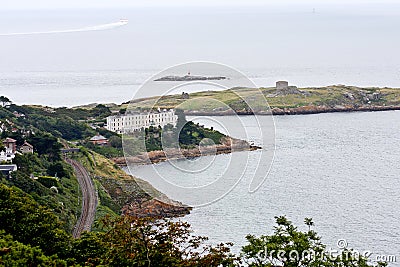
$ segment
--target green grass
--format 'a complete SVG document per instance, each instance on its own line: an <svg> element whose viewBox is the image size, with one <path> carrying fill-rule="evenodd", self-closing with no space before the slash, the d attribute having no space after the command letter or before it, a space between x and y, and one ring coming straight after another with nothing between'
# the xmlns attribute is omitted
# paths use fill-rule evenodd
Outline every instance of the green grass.
<svg viewBox="0 0 400 267"><path fill-rule="evenodd" d="M98 193L98 205L96 209L95 219L93 224L92 227L92 231L102 231L101 219L105 217L106 216L116 217L121 213L120 211L121 207L117 205L117 204L111 197L102 185L98 180L94 179L94 183L97 191Z"/></svg>
<svg viewBox="0 0 400 267"><path fill-rule="evenodd" d="M146 182L140 179L131 176L110 160L99 154L83 148L83 152L74 154L73 158L81 163L89 172L94 179L95 186L98 192L99 204L96 212L94 230L100 230L98 223L100 219L106 215L115 216L121 213L121 209L127 204L131 202L136 202L151 198L146 192L150 192L154 195L163 197L163 195ZM143 189L145 187L146 193Z"/></svg>

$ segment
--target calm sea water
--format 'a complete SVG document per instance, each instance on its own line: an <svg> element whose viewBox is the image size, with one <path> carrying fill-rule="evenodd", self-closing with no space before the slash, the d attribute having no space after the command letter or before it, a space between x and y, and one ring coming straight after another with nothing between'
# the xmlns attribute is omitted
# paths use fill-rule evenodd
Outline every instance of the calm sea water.
<svg viewBox="0 0 400 267"><path fill-rule="evenodd" d="M146 70L142 69L130 70L101 70L79 71L10 71L0 72L0 95L5 95L18 104L38 104L58 107L65 106L70 107L93 103L120 103L125 102L132 98L142 84L153 75L158 73L161 69ZM258 87L274 87L276 81L284 79L288 80L293 84L304 87L325 86L336 84L343 84L361 86L400 87L399 70L391 67L384 68L374 67L321 67L309 68L295 67L267 68L241 69ZM198 87L197 91L209 89Z"/></svg>
<svg viewBox="0 0 400 267"><path fill-rule="evenodd" d="M245 243L245 235L250 233L259 235L271 233L274 222L274 216L285 215L295 223L301 226L305 217L312 217L315 222L315 230L323 237L323 241L334 248L338 239L346 239L350 247L361 249L383 254L399 254L400 248L398 220L400 213L398 208L400 185L400 155L399 142L400 112L396 111L367 113L346 113L288 116L275 117L276 127L276 156L269 175L260 189L251 195L247 190L251 176L244 176L234 190L220 200L204 207L195 208L192 213L184 218L192 225L197 234L209 236L212 242L233 241L236 245L235 250ZM162 163L152 166L139 166L131 169L132 174L150 180L157 188L157 179L153 177L146 177L154 167L165 178L174 183L186 185L194 181L207 182L215 180L220 174L221 168L214 169L215 175L205 172L184 175L169 163ZM238 168L229 164L229 155L218 155L213 164ZM174 195L174 191L168 191L168 196L184 202L190 202L192 195ZM249 161L250 169L269 167L269 162L259 164L254 161ZM250 117L242 117L249 131L256 126ZM227 126L234 120L230 117L213 117ZM203 161L208 162L208 156L192 162L188 161L188 165L201 165ZM247 153L237 152L243 156L243 161L247 161ZM219 127L214 122L208 126Z"/></svg>
<svg viewBox="0 0 400 267"><path fill-rule="evenodd" d="M120 103L129 100L140 85L153 74L170 66L190 61L208 61L226 64L244 72L259 86L273 86L276 80L288 80L291 84L299 86L323 86L335 84L400 87L400 53L398 53L400 14L399 3L338 4L321 2L304 4L300 0L298 4L267 4L257 7L233 6L197 7L150 7L118 9L0 10L0 34L10 33L66 30L81 28L129 19L128 25L110 30L86 32L0 36L0 95L6 95L19 104L42 104L54 106L73 106L97 102L105 103L114 102Z"/></svg>

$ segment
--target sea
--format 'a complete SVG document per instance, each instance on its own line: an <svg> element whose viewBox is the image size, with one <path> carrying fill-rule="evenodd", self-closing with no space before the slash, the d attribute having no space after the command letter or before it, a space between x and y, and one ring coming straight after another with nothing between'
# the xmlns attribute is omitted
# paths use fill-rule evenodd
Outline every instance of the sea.
<svg viewBox="0 0 400 267"><path fill-rule="evenodd" d="M400 111L385 111L283 116L275 116L275 148L266 145L262 151L238 152L234 156L230 155L207 156L193 160L165 162L153 165L130 167L127 172L146 180L173 199L186 203L192 203L196 197L207 200L215 197L212 185L207 191L202 191L200 196L193 190L177 190L183 188L192 188L197 189L221 179L228 186L234 183L230 180L238 180L234 188L225 195L210 203L194 208L190 215L185 216L182 220L190 222L197 235L208 236L213 244L221 242L231 242L235 244L234 251L239 251L241 246L246 244L245 235L250 234L258 236L272 234L276 216L285 216L302 230L309 229L303 224L305 217L312 218L315 224L314 229L329 248L338 249L337 244L338 240L345 240L349 248L354 248L360 252L369 251L377 255L396 255L399 260L400 246L398 220L400 213L398 207L400 200L400 164L399 134ZM213 121L203 117L203 125L223 131L237 122L234 116L213 117ZM250 137L261 126L250 116L240 116L247 133ZM267 173L266 178L256 192L250 193L248 189L252 180ZM258 154L265 153L274 148L275 154L274 160L259 161L252 159ZM249 138L252 143L260 145L260 138ZM262 120L269 120L268 116L260 116L261 125L268 125ZM181 188L166 186L164 181L176 185ZM248 171L244 175L240 175L245 167ZM262 132L267 133L271 130L261 128ZM244 138L240 134L233 137ZM262 170L258 174L251 171ZM240 158L233 162L232 157ZM230 177L224 176L229 171Z"/></svg>

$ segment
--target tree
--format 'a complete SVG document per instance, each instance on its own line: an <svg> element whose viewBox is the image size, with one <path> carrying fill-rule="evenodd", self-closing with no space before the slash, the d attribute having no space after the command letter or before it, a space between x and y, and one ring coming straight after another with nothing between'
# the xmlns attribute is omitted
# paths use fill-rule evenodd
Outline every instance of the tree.
<svg viewBox="0 0 400 267"><path fill-rule="evenodd" d="M60 260L57 256L46 256L40 248L30 246L14 240L12 236L8 234L6 234L4 230L0 230L0 265L3 266L67 266L67 264L64 260Z"/></svg>
<svg viewBox="0 0 400 267"><path fill-rule="evenodd" d="M78 122L68 117L62 116L64 117L58 117L56 122L52 124L52 126L56 131L60 133L63 138L69 140L74 140L83 138L85 133L86 133L88 128L87 125Z"/></svg>
<svg viewBox="0 0 400 267"><path fill-rule="evenodd" d="M106 117L112 114L109 108L102 104L97 104L91 111L91 115L94 117Z"/></svg>
<svg viewBox="0 0 400 267"><path fill-rule="evenodd" d="M54 163L53 163L48 167L47 171L48 175L53 176L69 178L72 176L70 172L62 162L58 161Z"/></svg>
<svg viewBox="0 0 400 267"><path fill-rule="evenodd" d="M70 257L75 259L77 263L87 266L97 266L102 265L104 266L106 262L105 257L109 247L104 247L104 233L94 232L84 232L79 239L74 240L71 251Z"/></svg>
<svg viewBox="0 0 400 267"><path fill-rule="evenodd" d="M118 136L111 136L109 139L109 143L112 147L117 148L122 148L122 138Z"/></svg>
<svg viewBox="0 0 400 267"><path fill-rule="evenodd" d="M345 249L333 257L326 252L326 246L321 243L320 238L315 232L310 229L313 223L309 217L304 220L309 229L306 233L299 230L284 216L275 217L277 225L272 235L263 235L259 237L252 235L246 236L248 244L242 247L242 258L245 263L252 267L277 266L291 267L306 266L314 267L327 266L347 266L356 267L379 266L387 266L383 263L378 263L375 265L370 265L364 257L360 256L352 250Z"/></svg>
<svg viewBox="0 0 400 267"><path fill-rule="evenodd" d="M51 160L59 160L61 159L60 155L60 151L59 151L62 146L58 141L57 138L54 137L49 134L37 134L39 135L31 136L28 141L28 142L32 144L34 147L35 151L39 153L39 155L48 154Z"/></svg>
<svg viewBox="0 0 400 267"><path fill-rule="evenodd" d="M304 223L309 227L309 231L311 231L311 227L314 225L314 221L313 223L312 218L305 218Z"/></svg>
<svg viewBox="0 0 400 267"><path fill-rule="evenodd" d="M4 107L8 104L11 104L11 100L7 97L3 96L0 96L0 104L3 108Z"/></svg>
<svg viewBox="0 0 400 267"><path fill-rule="evenodd" d="M38 246L46 255L61 254L66 253L69 249L69 245L71 238L62 228L61 222L58 219L51 211L39 205L28 195L19 189L14 187L10 188L0 183L0 230L4 230L8 234L10 234L19 242L33 246Z"/></svg>
<svg viewBox="0 0 400 267"><path fill-rule="evenodd" d="M21 172L28 176L33 173L36 172L41 173L45 171L45 167L43 166L43 162L38 158L37 154L17 154L14 159L13 161L18 167L18 172Z"/></svg>
<svg viewBox="0 0 400 267"><path fill-rule="evenodd" d="M95 263L100 263L110 266L202 266L232 266L236 259L230 252L229 244L220 244L214 247L203 244L207 239L207 237L193 236L189 224L182 222L174 222L159 218L159 220L152 218L138 218L127 216L116 219L105 218L103 222L107 232L98 236L101 240L100 245L97 241L92 251L98 251L104 248L108 249L101 254L97 254L100 258L94 258ZM91 255L86 246L80 246L80 252L84 255ZM86 236L92 240L93 237Z"/></svg>

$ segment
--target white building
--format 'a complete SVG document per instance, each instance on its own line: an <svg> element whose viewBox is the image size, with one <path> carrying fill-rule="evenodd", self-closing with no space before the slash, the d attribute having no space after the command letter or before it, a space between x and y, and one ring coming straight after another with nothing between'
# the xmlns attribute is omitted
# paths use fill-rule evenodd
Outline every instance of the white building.
<svg viewBox="0 0 400 267"><path fill-rule="evenodd" d="M175 115L175 111L172 109L168 110L164 110L156 112L142 113L128 113L124 115L116 115L107 117L107 122L106 129L114 132L121 133L125 133L137 131L141 130L143 128L147 128L151 126L157 127L159 126L163 127L169 124L175 127L177 123L177 115Z"/></svg>
<svg viewBox="0 0 400 267"><path fill-rule="evenodd" d="M11 150L7 148L6 151L0 151L0 163L5 162L12 162L12 161L15 157L15 155Z"/></svg>

